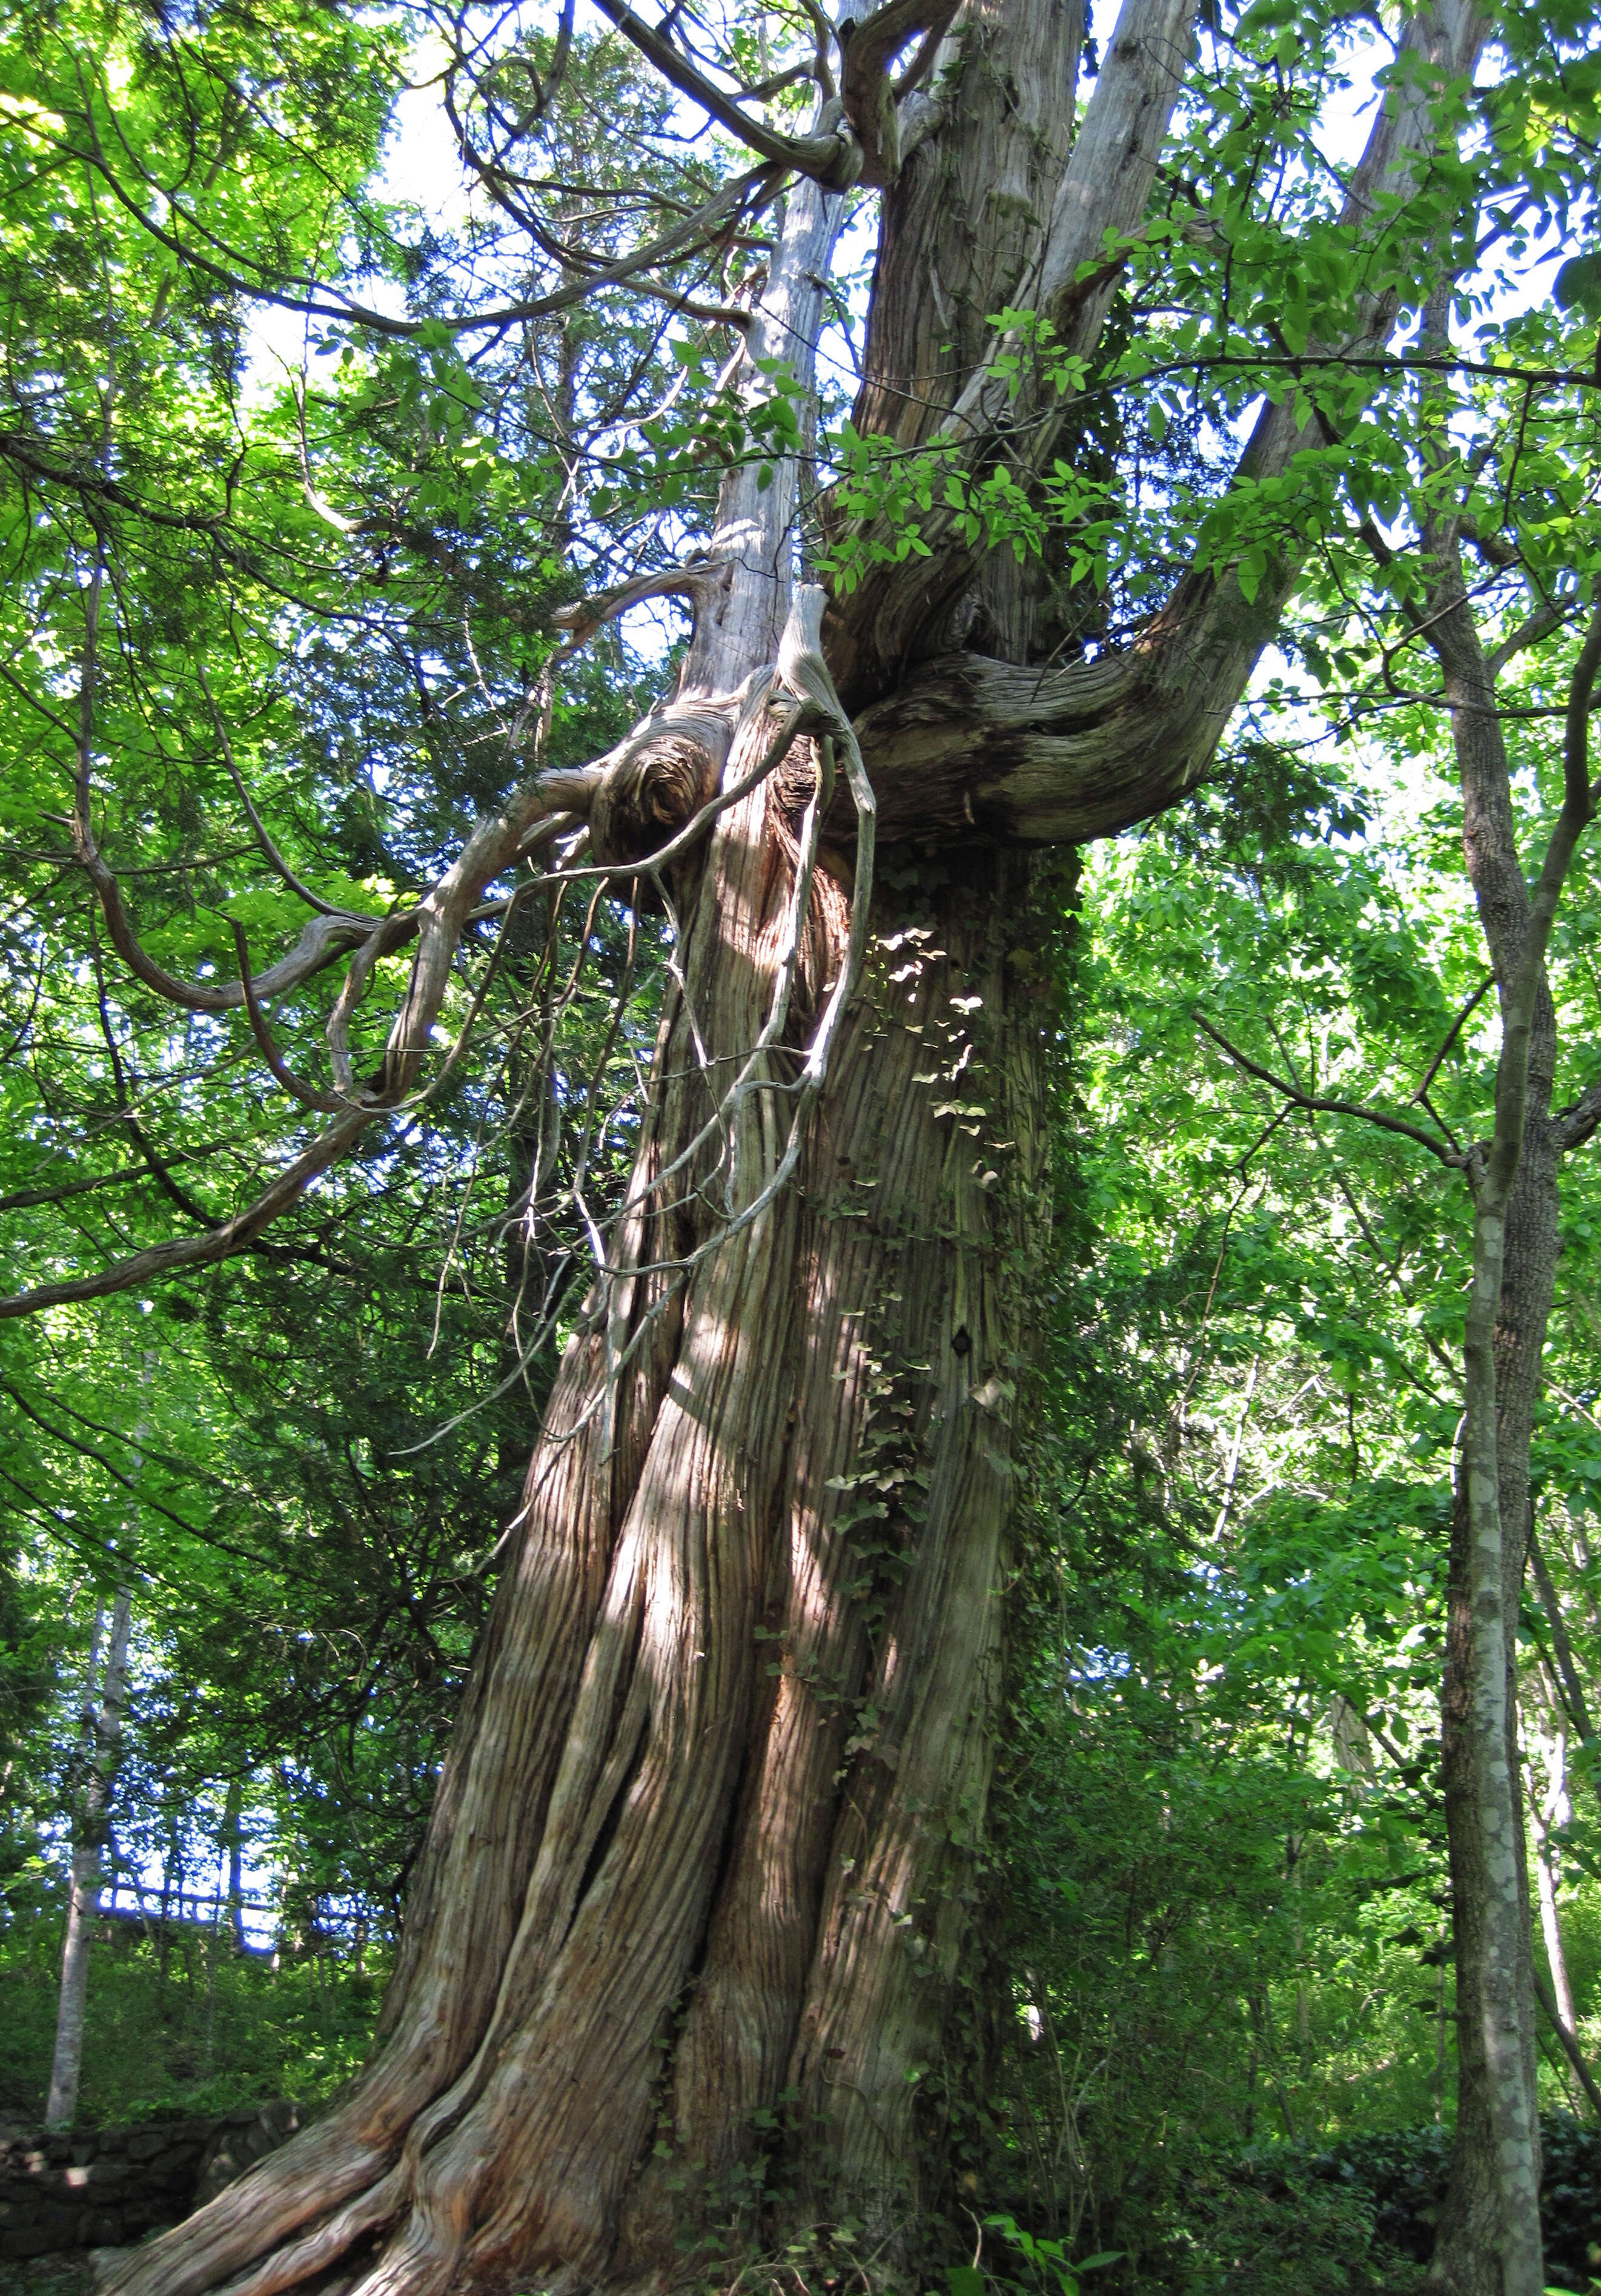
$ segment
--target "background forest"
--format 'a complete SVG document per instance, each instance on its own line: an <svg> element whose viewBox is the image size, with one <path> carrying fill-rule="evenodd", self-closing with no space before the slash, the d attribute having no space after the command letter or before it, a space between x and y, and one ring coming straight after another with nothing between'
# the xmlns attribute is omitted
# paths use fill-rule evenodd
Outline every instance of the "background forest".
<svg viewBox="0 0 1601 2296"><path fill-rule="evenodd" d="M1457 2029L1439 1736L1452 1475L1473 1235L1459 1175L1417 1141L1473 1139L1493 1092L1501 1027L1464 857L1464 796L1420 602L1447 504L1472 550L1465 591L1498 683L1525 860L1562 793L1563 709L1600 561L1592 357L1601 299L1588 236L1601 62L1586 26L1509 16L1480 170L1493 256L1432 324L1476 345L1477 364L1329 454L1328 507L1277 649L1234 718L1208 780L1144 827L1061 859L1014 957L1050 1037L1053 1226L1040 1360L1021 1369L1029 1431L1007 1606L1008 1701L992 1838L976 1883L988 1943L970 1997L973 2053L947 2103L978 2241L951 2296L976 2296L983 2278L1112 2292L1419 2289L1455 2110ZM858 314L835 315L836 372L799 411L778 378L730 414L714 326L646 293L508 321L467 342L436 315L506 257L499 209L426 198L407 180L394 110L422 57L450 101L465 20L395 10L21 11L0 31L0 1211L7 1289L204 1234L302 1137L305 1092L268 1089L260 1011L182 1013L119 968L72 842L74 714L94 687L107 773L93 801L146 942L174 972L218 977L285 940L297 887L324 918L381 916L437 876L488 805L499 801L500 739L589 593L669 560L728 459L809 446L915 530L915 502L839 430ZM94 1927L78 2110L81 2120L331 2097L362 2063L444 1749L593 1238L623 1193L672 950L674 919L605 881L555 887L470 923L446 1009L447 1032L476 1030L422 1098L368 1130L276 1226L181 1287L154 1279L0 1324L0 2116L37 2125L56 2036L57 1985L74 1848L98 1843L105 1911ZM1532 1562L1517 1624L1523 1798L1537 1924L1549 2277L1564 2289L1601 2283L1601 1177L1586 1131L1562 1171L1560 1259L1531 1456ZM1113 379L1088 397L1055 536L1064 647L1118 642L1201 529L1256 381ZM723 164L619 38L530 20L493 100L528 103L557 43L544 137L548 180L603 250L647 177L653 197L703 198ZM1251 87L1288 85L1277 148L1291 188L1313 174L1314 100L1370 73L1384 29L1258 1L1204 34L1203 101L1163 177L1223 213L1258 129ZM603 751L632 723L684 632L659 603L575 651L549 721L556 766ZM1558 1048L1553 1105L1581 1107L1601 1069L1601 862L1581 847L1548 956ZM165 255L109 172L79 163L114 128L155 178L219 118L234 154L197 192L218 264ZM331 276L371 299L366 331L333 302L308 314L250 303L234 275ZM311 980L275 1003L273 1053L308 1075L331 999ZM1162 247L1197 269L1214 259L1203 233L1155 234L1134 261L1108 357L1129 338ZM852 1526L868 1553L899 1475L892 1402ZM1255 502L1211 540L1271 572L1273 506ZM946 865L912 846L880 860L912 908ZM1287 291L1242 237L1240 297ZM382 1029L357 1008L354 1057L375 1056ZM86 598L103 617L98 661L85 649ZM105 1673L121 1618L127 1682Z"/></svg>

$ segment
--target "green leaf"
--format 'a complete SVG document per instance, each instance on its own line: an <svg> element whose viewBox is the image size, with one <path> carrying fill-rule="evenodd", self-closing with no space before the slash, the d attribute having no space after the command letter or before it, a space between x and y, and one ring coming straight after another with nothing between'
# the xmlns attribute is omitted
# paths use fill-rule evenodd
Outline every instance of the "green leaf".
<svg viewBox="0 0 1601 2296"><path fill-rule="evenodd" d="M1562 310L1579 310L1589 316L1601 315L1601 250L1567 259L1557 272L1553 289L1554 299Z"/></svg>

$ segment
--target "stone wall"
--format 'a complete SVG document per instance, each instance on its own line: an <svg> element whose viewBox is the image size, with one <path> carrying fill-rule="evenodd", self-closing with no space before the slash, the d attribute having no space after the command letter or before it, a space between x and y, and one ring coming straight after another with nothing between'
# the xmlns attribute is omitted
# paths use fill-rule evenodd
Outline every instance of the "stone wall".
<svg viewBox="0 0 1601 2296"><path fill-rule="evenodd" d="M227 2114L125 2127L25 2136L0 2143L0 2259L22 2259L68 2250L130 2245L154 2228L178 2221L300 2127L299 2110L288 2103L242 2106Z"/></svg>

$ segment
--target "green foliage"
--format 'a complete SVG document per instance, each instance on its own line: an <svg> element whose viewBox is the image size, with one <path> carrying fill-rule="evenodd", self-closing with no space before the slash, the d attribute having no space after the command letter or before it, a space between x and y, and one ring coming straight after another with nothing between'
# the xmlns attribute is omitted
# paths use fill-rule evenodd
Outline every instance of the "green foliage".
<svg viewBox="0 0 1601 2296"><path fill-rule="evenodd" d="M316 902L374 917L431 881L523 768L497 734L558 641L549 615L579 590L562 439L516 375L562 373L594 403L659 387L668 361L648 305L572 314L486 367L436 316L441 281L463 253L371 193L415 28L392 14L274 5L207 12L27 9L7 20L0 145L8 197L0 258L7 419L0 436L0 536L8 556L0 707L0 867L7 885L0 986L0 1251L7 1290L223 1220L312 1138L317 1119L263 1078L244 1014L177 1013L107 949L62 820L73 803L75 700L93 685L90 817L144 946L169 970L204 983L234 974L240 927L257 973L291 944ZM328 1178L286 1226L208 1278L0 1332L0 1467L10 1531L0 1594L0 1767L5 1769L0 1923L26 1925L77 1793L70 1714L97 1596L135 1583L134 1693L111 1822L119 1874L202 1866L239 1795L252 1852L289 1873L303 1906L357 1902L376 1931L391 1933L575 1281L560 1208L578 1171L602 1210L627 1165L639 1051L653 1027L660 939L612 904L590 919L559 898L468 928L488 1051ZM292 293L316 270L403 285L416 316L374 337L320 319L296 375L249 332L252 294ZM559 168L609 111L647 127L662 108L614 46L581 45L546 134ZM548 736L552 762L604 750L635 715L626 650L612 643L568 677ZM317 977L269 1007L289 1066L316 1080L333 990ZM358 1066L383 1040L375 996L354 1017ZM90 656L84 603L101 569L101 638ZM699 160L656 169L662 189L694 187ZM124 196L148 176L176 186L165 204ZM445 1013L454 1027L475 1011L465 980Z"/></svg>
<svg viewBox="0 0 1601 2296"><path fill-rule="evenodd" d="M1471 1140L1486 1128L1496 1040L1494 1009L1471 1005L1486 964L1461 875L1451 763L1428 713L1385 711L1360 759L1307 740L1317 719L1276 680L1194 804L1096 858L1086 874L1072 964L1073 1077L1060 1105L1063 1217L1071 1244L1042 1419L1001 1814L1013 1903L1010 2119L998 2175L1020 2220L1081 2249L1126 2248L1128 2287L1412 2286L1429 2243L1379 2174L1393 2144L1430 2204L1451 2112L1454 2028L1436 1700L1468 1206L1453 1177L1393 1132L1290 1104L1195 1029L1197 1007L1257 1064L1318 1097L1418 1114ZM1564 1178L1565 1257L1549 1357L1552 1390L1569 1398L1536 1431L1545 1539L1591 1678L1592 1172L1581 1164ZM1593 2036L1594 1821L1589 1804L1561 1830L1562 1909L1585 2037ZM1595 982L1571 933L1555 946L1564 1100L1594 1075ZM1549 707L1569 656L1561 633L1522 672L1533 709L1510 722L1531 808L1552 786ZM1342 2161L1370 2145L1375 2182L1330 2190L1311 2147ZM1260 2172L1236 2165L1270 2130L1293 2149ZM1425 2144L1384 2136L1433 2112L1446 2117ZM1570 2263L1558 2200L1550 2223L1554 2275ZM1568 2099L1554 2050L1541 2087L1553 2104ZM1577 916L1591 903L1588 860L1573 891ZM1548 1696L1530 1667L1530 1717ZM1529 1656L1548 1637L1531 1605Z"/></svg>
<svg viewBox="0 0 1601 2296"><path fill-rule="evenodd" d="M1344 2219L1359 2235L1366 2222L1374 2266L1396 2290L1421 2284L1421 2268L1428 2261L1450 2168L1450 2131L1438 2124L1343 2139L1321 2152L1283 2144L1260 2148L1205 2179L1195 2196L1203 2216L1228 2191L1220 2213L1279 2208L1300 2214L1308 2226L1310 2250L1317 2259L1325 2246L1321 2228ZM1541 2213L1548 2276L1555 2289L1589 2290L1601 2262L1596 2231L1601 2220L1601 2135L1564 2113L1549 2113L1541 2120ZM1331 2288L1363 2285L1361 2277L1330 2281ZM1407 2269L1408 2260L1418 2271L1416 2282Z"/></svg>
<svg viewBox="0 0 1601 2296"><path fill-rule="evenodd" d="M152 1902L150 1934L133 1923L107 1922L91 1960L80 2124L120 2125L174 2112L197 2115L286 2095L311 2104L328 2097L358 2070L369 2046L387 1963L368 1954L359 1973L342 1953L288 1951L277 1964L233 1951L224 1911L221 1927L173 1923L163 1932ZM0 2005L8 2039L0 2071L0 2116L26 2128L38 2125L53 2046L58 1929L53 1904L45 1901L35 1916L0 1939Z"/></svg>
<svg viewBox="0 0 1601 2296"><path fill-rule="evenodd" d="M1147 2285L1176 2292L1174 2296L1213 2296L1213 2292L1242 2292L1242 2296L1276 2296L1288 2285L1314 2296L1414 2296L1422 2287L1422 2271L1375 2238L1373 2201L1363 2189L1324 2180L1303 2163L1277 2165L1268 2171L1215 2159L1194 2169L1165 2225L1165 2253Z"/></svg>

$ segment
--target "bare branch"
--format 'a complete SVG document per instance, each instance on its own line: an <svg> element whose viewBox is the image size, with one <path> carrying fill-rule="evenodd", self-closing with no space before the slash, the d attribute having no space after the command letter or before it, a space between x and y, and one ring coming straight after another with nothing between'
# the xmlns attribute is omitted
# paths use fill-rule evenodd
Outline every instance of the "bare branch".
<svg viewBox="0 0 1601 2296"><path fill-rule="evenodd" d="M103 563L98 560L84 596L85 629L79 684L73 809L70 824L75 856L94 888L112 944L137 978L168 1002L191 1011L221 1012L244 1004L243 985L192 983L170 973L143 948L128 918L116 875L99 851L91 826L92 767L99 617L103 585ZM374 931L377 920L327 910L324 904L314 903L323 912L308 924L294 951L255 983L258 996L279 995L319 971L346 949L357 945Z"/></svg>
<svg viewBox="0 0 1601 2296"><path fill-rule="evenodd" d="M135 934L122 902L118 880L96 853L92 858L80 852L79 858L97 890L110 938L131 972L166 1001L192 1011L219 1013L243 1006L244 996L242 983L203 984L187 981L170 973L146 953ZM305 927L292 952L255 980L256 993L262 998L275 997L301 984L369 937L381 921L337 916L315 918Z"/></svg>
<svg viewBox="0 0 1601 2296"><path fill-rule="evenodd" d="M774 770L804 723L830 728L819 740L819 774L805 810L777 959L776 984L762 1029L710 1117L685 1148L620 1209L615 1226L620 1229L718 1133L724 1135L726 1167L731 1188L737 1169L734 1135L743 1103L755 1093L775 1088L768 1062L786 1026L825 813L832 793L833 749L838 744L857 810L856 873L844 957L802 1062L798 1083L779 1087L793 1095L786 1143L755 1195L736 1208L730 1198L727 1215L692 1252L664 1261L614 1260L596 1251L600 1292L588 1314L607 1332L608 1377L564 1437L567 1440L608 1405L617 1381L644 1342L651 1325L694 1267L759 1218L788 1184L800 1160L810 1111L824 1089L832 1047L860 978L870 933L876 818L874 798L854 734L833 686L820 643L826 593L817 585L799 585L780 643L776 677L800 700L744 783L747 787ZM612 1294L617 1284L661 1274L669 1281L619 1352L612 1353Z"/></svg>
<svg viewBox="0 0 1601 2296"><path fill-rule="evenodd" d="M0 1300L0 1316L12 1316L125 1290L177 1271L213 1263L243 1248L294 1202L316 1178L335 1163L372 1121L406 1099L426 1055L460 935L485 887L512 865L539 822L553 812L552 788L569 791L583 776L559 771L524 781L499 811L479 824L457 859L415 908L370 925L362 920L363 943L329 1025L340 1089L350 1088L349 1062L336 1031L380 955L416 934L421 940L408 985L390 1030L380 1074L247 1210L198 1237L168 1242L131 1256L93 1276L48 1284ZM115 879L94 849L87 826L89 740L92 730L95 626L100 595L97 580L86 592L86 635L79 700L79 764L74 824L83 859L111 916L121 914ZM265 981L240 982L233 997L209 991L202 1009L216 1009L225 1002L244 1004L275 1077L303 1101L309 1096L277 1059L259 1006ZM135 972L159 988L170 981L179 1004L195 1001L140 949L124 919L119 949L134 951ZM307 931L326 935L348 921L319 918ZM171 1193L173 1185L152 1157L154 1175Z"/></svg>
<svg viewBox="0 0 1601 2296"><path fill-rule="evenodd" d="M1601 1126L1601 1081L1589 1086L1578 1101L1557 1114L1551 1123L1549 1138L1558 1152L1567 1152L1586 1144Z"/></svg>
<svg viewBox="0 0 1601 2296"><path fill-rule="evenodd" d="M1466 1022L1494 983L1495 977L1493 972L1488 975L1459 1011L1413 1097L1415 1103L1427 1105L1426 1096L1430 1086Z"/></svg>
<svg viewBox="0 0 1601 2296"><path fill-rule="evenodd" d="M1192 1010L1191 1018L1240 1069L1265 1083L1295 1105L1317 1113L1334 1113L1355 1117L1420 1144L1449 1168L1460 1168L1466 1159L1449 1150L1432 1136L1401 1118L1349 1101L1309 1095L1251 1058L1237 1047L1197 1010Z"/></svg>
<svg viewBox="0 0 1601 2296"><path fill-rule="evenodd" d="M14 1317L57 1306L101 1297L157 1281L171 1274L218 1262L243 1248L300 1198L313 1180L336 1162L380 1111L374 1108L350 1110L296 1159L246 1211L201 1235L169 1241L137 1253L90 1276L42 1285L0 1300L0 1318Z"/></svg>
<svg viewBox="0 0 1601 2296"><path fill-rule="evenodd" d="M554 611L551 619L570 634L562 653L571 653L588 642L606 622L650 598L677 594L691 597L698 611L711 591L727 579L728 568L707 559L638 576L610 591L577 601ZM739 316L748 324L751 314L742 312Z"/></svg>
<svg viewBox="0 0 1601 2296"><path fill-rule="evenodd" d="M250 971L247 937L242 923L234 919L233 931L237 953L243 1000L252 1033L271 1072L281 1086L303 1104L324 1113L337 1113L343 1103L305 1085L291 1072L283 1062L263 1015Z"/></svg>
<svg viewBox="0 0 1601 2296"><path fill-rule="evenodd" d="M62 1183L58 1187L25 1189L0 1196L0 1214L66 1201L86 1194L152 1177L148 1166L133 1165L106 1175ZM166 1160L168 1168L178 1164L208 1161L223 1144L214 1142L203 1147L177 1152Z"/></svg>
<svg viewBox="0 0 1601 2296"><path fill-rule="evenodd" d="M182 1009L218 1013L248 1005L244 982L201 983L174 975L150 955L137 939L123 902L119 880L95 846L88 819L88 774L86 767L78 775L78 802L71 823L77 858L95 888L111 942L133 973L157 994ZM307 924L293 951L252 981L253 995L261 1001L280 996L315 975L350 948L360 951L356 963L364 981L379 956L403 944L426 922L438 887L414 908L380 919L327 909ZM594 768L552 768L527 783L510 800L505 818L515 814L524 840L543 817L568 811L587 813L594 785ZM291 887L308 899L315 898L291 876ZM569 652L585 640L574 639Z"/></svg>

